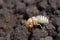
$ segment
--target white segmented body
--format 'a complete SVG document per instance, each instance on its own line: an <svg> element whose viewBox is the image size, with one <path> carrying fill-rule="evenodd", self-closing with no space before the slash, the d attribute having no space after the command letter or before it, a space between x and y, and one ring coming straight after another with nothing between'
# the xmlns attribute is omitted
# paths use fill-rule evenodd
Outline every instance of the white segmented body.
<svg viewBox="0 0 60 40"><path fill-rule="evenodd" d="M45 23L49 23L49 19L45 16L38 15L40 16L36 16L36 18L38 21L38 23L45 24Z"/></svg>

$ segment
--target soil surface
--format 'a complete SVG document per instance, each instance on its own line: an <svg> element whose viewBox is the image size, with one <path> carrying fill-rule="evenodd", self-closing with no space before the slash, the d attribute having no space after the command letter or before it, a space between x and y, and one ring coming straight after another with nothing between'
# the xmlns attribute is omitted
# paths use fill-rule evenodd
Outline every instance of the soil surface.
<svg viewBox="0 0 60 40"><path fill-rule="evenodd" d="M0 40L60 40L60 0L0 0ZM27 26L24 25L27 20L31 17L33 16L37 16L38 15L44 15L48 17L50 22L48 25L41 26L45 28L44 29L43 31L39 26L33 26L35 27L31 29L33 30L31 30L25 27Z"/></svg>

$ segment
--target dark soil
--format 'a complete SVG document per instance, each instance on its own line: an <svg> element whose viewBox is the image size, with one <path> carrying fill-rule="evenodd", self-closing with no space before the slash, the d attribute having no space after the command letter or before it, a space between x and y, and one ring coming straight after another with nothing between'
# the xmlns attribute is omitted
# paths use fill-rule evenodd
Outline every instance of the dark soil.
<svg viewBox="0 0 60 40"><path fill-rule="evenodd" d="M0 0L0 40L60 40L60 0ZM33 16L37 16L38 15L47 15L45 16L49 17L49 19L50 23L47 25L41 27L44 27L45 30L43 30L38 26L37 26L33 28L32 29L32 30L26 28L26 26L24 26L25 23L28 19L29 18Z"/></svg>

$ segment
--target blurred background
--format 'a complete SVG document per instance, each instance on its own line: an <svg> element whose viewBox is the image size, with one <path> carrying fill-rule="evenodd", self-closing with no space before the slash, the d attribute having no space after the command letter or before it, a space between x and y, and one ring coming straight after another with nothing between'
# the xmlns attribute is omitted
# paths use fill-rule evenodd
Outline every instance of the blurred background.
<svg viewBox="0 0 60 40"><path fill-rule="evenodd" d="M0 40L60 40L60 0L0 0ZM37 16L38 15L44 15L48 17L49 17L49 19L50 23L48 25L44 26L41 27L44 27L45 30L43 30L39 27L38 26L34 28L32 28L32 30L26 28L26 26L24 26L25 22L31 17L33 16Z"/></svg>

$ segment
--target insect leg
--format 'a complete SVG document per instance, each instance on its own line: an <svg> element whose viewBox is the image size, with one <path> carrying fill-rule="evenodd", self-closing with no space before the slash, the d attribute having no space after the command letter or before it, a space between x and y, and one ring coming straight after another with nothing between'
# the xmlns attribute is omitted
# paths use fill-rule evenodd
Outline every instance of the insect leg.
<svg viewBox="0 0 60 40"><path fill-rule="evenodd" d="M41 28L42 30L42 28L41 24L36 24L39 25Z"/></svg>
<svg viewBox="0 0 60 40"><path fill-rule="evenodd" d="M36 24L40 26L43 31L44 31L44 28L40 25L42 24Z"/></svg>

